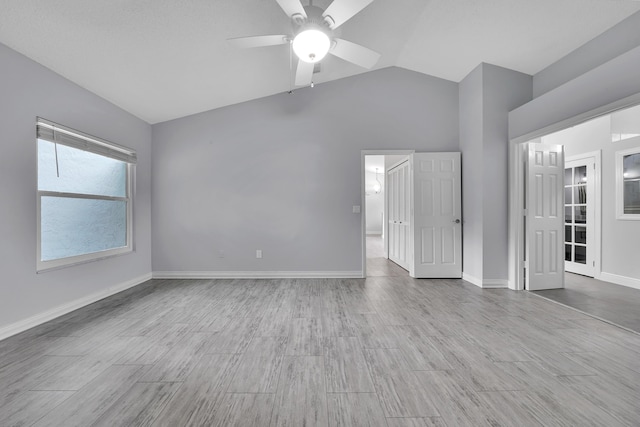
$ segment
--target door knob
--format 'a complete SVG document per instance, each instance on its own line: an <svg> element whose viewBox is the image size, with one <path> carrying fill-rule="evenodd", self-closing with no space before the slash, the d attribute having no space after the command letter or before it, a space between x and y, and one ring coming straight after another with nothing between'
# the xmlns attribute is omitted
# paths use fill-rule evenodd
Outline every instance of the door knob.
<svg viewBox="0 0 640 427"><path fill-rule="evenodd" d="M453 221L454 223L459 224L461 222L460 219L457 219Z"/></svg>

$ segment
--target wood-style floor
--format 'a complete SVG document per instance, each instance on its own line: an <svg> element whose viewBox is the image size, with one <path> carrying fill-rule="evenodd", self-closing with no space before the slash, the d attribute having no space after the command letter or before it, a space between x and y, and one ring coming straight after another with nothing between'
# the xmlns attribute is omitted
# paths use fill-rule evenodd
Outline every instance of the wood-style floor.
<svg viewBox="0 0 640 427"><path fill-rule="evenodd" d="M549 299L574 308L583 312L631 330L640 333L640 290L570 273L565 273L565 288L540 291L534 293Z"/></svg>
<svg viewBox="0 0 640 427"><path fill-rule="evenodd" d="M377 277L365 279L211 280L155 280L82 309L0 343L0 426L367 426L640 426L640 337L528 293L505 290L481 290L460 280L415 280L408 277Z"/></svg>

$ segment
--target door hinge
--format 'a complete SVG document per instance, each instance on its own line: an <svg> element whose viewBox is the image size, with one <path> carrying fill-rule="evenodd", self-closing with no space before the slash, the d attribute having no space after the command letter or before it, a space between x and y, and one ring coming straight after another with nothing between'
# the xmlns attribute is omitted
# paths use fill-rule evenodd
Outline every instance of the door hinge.
<svg viewBox="0 0 640 427"><path fill-rule="evenodd" d="M595 261L592 261L592 266L595 267Z"/></svg>
<svg viewBox="0 0 640 427"><path fill-rule="evenodd" d="M528 209L523 209L523 216L527 216L528 214Z"/></svg>

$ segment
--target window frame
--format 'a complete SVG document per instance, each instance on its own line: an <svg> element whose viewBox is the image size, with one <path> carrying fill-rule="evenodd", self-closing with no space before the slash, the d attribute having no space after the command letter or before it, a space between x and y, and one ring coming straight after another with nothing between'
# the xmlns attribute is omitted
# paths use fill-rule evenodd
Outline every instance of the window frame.
<svg viewBox="0 0 640 427"><path fill-rule="evenodd" d="M636 220L640 221L640 214L632 214L624 213L624 178L623 174L624 170L624 157L629 155L638 154L640 155L640 146L632 148L618 151L615 152L615 166L616 200L615 205L616 213L616 218L619 220Z"/></svg>
<svg viewBox="0 0 640 427"><path fill-rule="evenodd" d="M78 193L60 192L38 189L38 182L39 166L36 167L37 218L36 272L39 273L117 256L134 252L133 231L134 193L135 163L119 160L125 162L126 172L125 197ZM41 236L42 228L42 197L52 197L95 200L122 201L126 202L126 242L125 246L56 259L43 261L42 256ZM54 124L58 128L72 132L77 137L85 138L88 142L99 141L100 144L118 149L125 148L109 142L65 127L60 125ZM36 153L38 153L38 140L41 139L53 143L57 142L36 136ZM47 124L54 123L38 118L38 125L43 122ZM94 153L106 157L110 157L99 153ZM38 155L36 155L36 163L38 160ZM72 147L84 151L81 148ZM135 151L131 151L135 156Z"/></svg>

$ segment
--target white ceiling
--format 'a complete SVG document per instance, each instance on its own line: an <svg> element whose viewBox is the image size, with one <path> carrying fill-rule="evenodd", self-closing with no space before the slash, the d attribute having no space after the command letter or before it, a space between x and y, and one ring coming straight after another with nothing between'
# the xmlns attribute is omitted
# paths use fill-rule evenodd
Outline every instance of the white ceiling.
<svg viewBox="0 0 640 427"><path fill-rule="evenodd" d="M289 20L273 0L0 0L0 42L5 44L150 123L160 122L289 90L289 46L236 50L227 44L226 39L241 36L286 33L290 30ZM640 2L631 0L377 0L339 29L339 36L380 52L383 56L375 68L398 66L458 82L482 61L530 74L534 74L640 9ZM334 57L323 60L321 73L315 75L314 82L320 83L361 73L365 70ZM331 0L315 0L313 4L325 8Z"/></svg>
<svg viewBox="0 0 640 427"><path fill-rule="evenodd" d="M365 155L365 169L366 171L375 173L376 172L382 173L384 176L385 164L385 155Z"/></svg>

